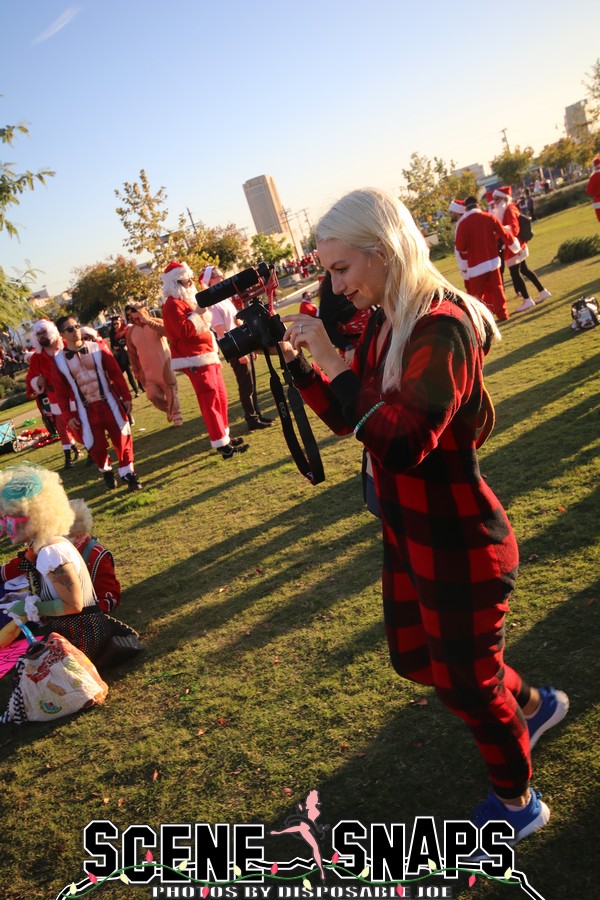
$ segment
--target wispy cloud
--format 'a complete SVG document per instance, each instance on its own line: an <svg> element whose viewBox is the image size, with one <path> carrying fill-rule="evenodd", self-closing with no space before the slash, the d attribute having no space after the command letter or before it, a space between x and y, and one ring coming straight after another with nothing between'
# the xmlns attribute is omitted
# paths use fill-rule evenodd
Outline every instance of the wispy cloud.
<svg viewBox="0 0 600 900"><path fill-rule="evenodd" d="M72 21L79 11L79 7L71 6L66 9L49 27L32 41L32 45L36 45L46 41L56 34Z"/></svg>

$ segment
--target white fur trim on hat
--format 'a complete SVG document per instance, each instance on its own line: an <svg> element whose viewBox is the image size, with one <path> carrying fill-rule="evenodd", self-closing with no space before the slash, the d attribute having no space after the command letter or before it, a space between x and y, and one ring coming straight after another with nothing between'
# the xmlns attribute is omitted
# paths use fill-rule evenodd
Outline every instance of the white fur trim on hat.
<svg viewBox="0 0 600 900"><path fill-rule="evenodd" d="M504 187L502 188L498 188L493 191L493 197L510 200L512 200L512 192L511 188Z"/></svg>
<svg viewBox="0 0 600 900"><path fill-rule="evenodd" d="M182 279L194 279L194 274L186 262L178 263L170 263L161 277L163 287L163 297L173 296L178 286L177 282Z"/></svg>
<svg viewBox="0 0 600 900"><path fill-rule="evenodd" d="M465 202L460 200L452 200L449 206L449 212L453 213L462 214L465 212Z"/></svg>
<svg viewBox="0 0 600 900"><path fill-rule="evenodd" d="M206 266L202 276L202 285L208 286L213 272L215 267L210 265Z"/></svg>

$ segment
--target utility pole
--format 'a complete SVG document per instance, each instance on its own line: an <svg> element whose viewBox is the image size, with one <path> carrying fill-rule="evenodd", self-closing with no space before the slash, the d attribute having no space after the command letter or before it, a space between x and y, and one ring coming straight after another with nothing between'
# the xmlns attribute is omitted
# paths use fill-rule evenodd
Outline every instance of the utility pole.
<svg viewBox="0 0 600 900"><path fill-rule="evenodd" d="M301 258L302 254L299 254L295 238L291 227L289 221L289 215L291 214L291 210L289 209L282 208L281 211L282 216L284 217L288 232L292 240L292 242L297 259Z"/></svg>
<svg viewBox="0 0 600 900"><path fill-rule="evenodd" d="M186 207L188 215L190 219L191 225L195 235L197 235L197 231L196 226L192 217L191 211L187 208Z"/></svg>
<svg viewBox="0 0 600 900"><path fill-rule="evenodd" d="M503 136L502 140L505 143L507 152L510 153L510 149L508 140L506 135L507 129L505 128L500 131Z"/></svg>

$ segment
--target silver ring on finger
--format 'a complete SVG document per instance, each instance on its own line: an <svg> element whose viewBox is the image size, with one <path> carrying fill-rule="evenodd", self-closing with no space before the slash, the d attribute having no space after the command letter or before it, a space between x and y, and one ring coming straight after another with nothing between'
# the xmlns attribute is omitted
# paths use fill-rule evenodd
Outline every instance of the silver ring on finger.
<svg viewBox="0 0 600 900"><path fill-rule="evenodd" d="M303 331L303 325L304 324L300 323L298 329L299 333L302 333Z"/></svg>

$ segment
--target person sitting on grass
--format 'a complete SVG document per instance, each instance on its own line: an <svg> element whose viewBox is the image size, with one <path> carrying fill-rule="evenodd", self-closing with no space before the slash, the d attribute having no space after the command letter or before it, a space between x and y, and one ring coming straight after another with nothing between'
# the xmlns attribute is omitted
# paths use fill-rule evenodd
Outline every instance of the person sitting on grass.
<svg viewBox="0 0 600 900"><path fill-rule="evenodd" d="M39 622L44 636L54 632L63 636L95 662L100 656L111 635L111 624L97 602L89 572L80 554L64 536L72 526L74 514L57 473L41 467L23 464L9 467L0 472L0 526L13 545L26 544L35 560L34 570L30 572L30 590L26 597L7 594L4 599L8 604L8 612L24 621Z"/></svg>
<svg viewBox="0 0 600 900"><path fill-rule="evenodd" d="M121 602L121 588L120 583L116 576L113 553L104 547L92 536L93 524L93 517L90 509L83 499L75 499L70 501L70 505L75 515L75 519L68 533L68 538L82 556L88 568L98 603L103 611L108 614L112 613Z"/></svg>

